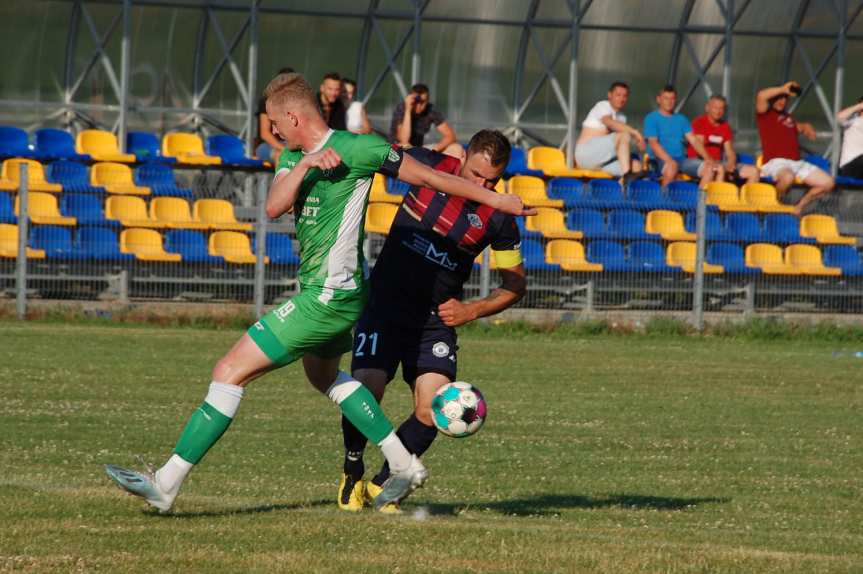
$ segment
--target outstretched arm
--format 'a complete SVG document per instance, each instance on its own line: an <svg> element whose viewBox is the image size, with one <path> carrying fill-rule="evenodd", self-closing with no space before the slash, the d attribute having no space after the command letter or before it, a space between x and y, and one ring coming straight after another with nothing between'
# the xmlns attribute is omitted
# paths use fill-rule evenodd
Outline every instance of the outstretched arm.
<svg viewBox="0 0 863 574"><path fill-rule="evenodd" d="M536 210L525 208L520 197L514 195L500 194L475 184L463 178L435 170L416 160L408 154L404 154L398 173L398 179L412 185L430 188L451 195L471 200L512 215L532 215Z"/></svg>
<svg viewBox="0 0 863 574"><path fill-rule="evenodd" d="M493 291L485 298L468 302L462 302L456 299L450 299L438 306L438 315L445 325L455 327L480 318L496 314L515 304L524 296L526 289L526 281L523 265L507 269L499 269L502 280L501 286Z"/></svg>
<svg viewBox="0 0 863 574"><path fill-rule="evenodd" d="M863 113L863 101L842 110L837 114L837 118L839 121L844 123L846 121L853 115L856 113Z"/></svg>

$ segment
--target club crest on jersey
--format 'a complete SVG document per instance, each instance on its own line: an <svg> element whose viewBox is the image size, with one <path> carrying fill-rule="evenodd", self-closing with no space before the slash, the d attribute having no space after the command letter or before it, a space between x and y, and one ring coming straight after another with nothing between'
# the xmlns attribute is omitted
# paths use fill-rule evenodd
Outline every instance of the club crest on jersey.
<svg viewBox="0 0 863 574"><path fill-rule="evenodd" d="M479 215L475 213L469 213L467 216L469 222L471 226L477 229L483 229L483 223Z"/></svg>
<svg viewBox="0 0 863 574"><path fill-rule="evenodd" d="M432 352L436 357L441 358L449 356L449 347L446 343L442 342L436 342L432 348Z"/></svg>

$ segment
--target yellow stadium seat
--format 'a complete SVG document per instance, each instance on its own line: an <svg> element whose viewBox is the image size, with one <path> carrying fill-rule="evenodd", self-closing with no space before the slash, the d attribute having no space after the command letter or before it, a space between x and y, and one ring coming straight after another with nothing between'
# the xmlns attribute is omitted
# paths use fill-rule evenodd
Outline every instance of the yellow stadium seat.
<svg viewBox="0 0 863 574"><path fill-rule="evenodd" d="M566 239L555 239L546 244L546 261L551 264L559 264L563 270L577 272L601 272L603 268L602 264L587 262L584 247L580 242Z"/></svg>
<svg viewBox="0 0 863 574"><path fill-rule="evenodd" d="M568 229L565 222L563 213L557 209L547 208L539 208L536 215L526 217L525 223L527 230L540 232L545 237L555 239L582 239L583 233L579 231Z"/></svg>
<svg viewBox="0 0 863 574"><path fill-rule="evenodd" d="M551 207L561 209L565 206L563 200L551 199L547 196L545 182L540 178L532 176L515 176L509 180L509 191L513 194L518 195L526 206L533 207Z"/></svg>
<svg viewBox="0 0 863 574"><path fill-rule="evenodd" d="M163 222L155 221L150 218L145 201L141 197L117 195L106 198L105 206L105 215L107 219L118 220L124 227L162 228L166 226Z"/></svg>
<svg viewBox="0 0 863 574"><path fill-rule="evenodd" d="M207 229L211 226L202 222L193 217L188 203L185 199L173 197L160 197L153 199L150 203L150 220L163 223L166 227L180 229L198 229L203 230Z"/></svg>
<svg viewBox="0 0 863 574"><path fill-rule="evenodd" d="M748 205L741 201L736 184L725 182L710 182L707 187L707 196L706 201L708 205L715 205L722 211L742 211L753 212L758 211L756 207Z"/></svg>
<svg viewBox="0 0 863 574"><path fill-rule="evenodd" d="M815 237L818 243L827 244L831 244L856 245L856 238L852 237L842 236L839 232L836 220L832 216L812 214L804 216L801 221L801 235L805 237Z"/></svg>
<svg viewBox="0 0 863 574"><path fill-rule="evenodd" d="M497 181L494 188L494 191L498 193L508 193L506 183L502 178Z"/></svg>
<svg viewBox="0 0 863 574"><path fill-rule="evenodd" d="M211 234L209 241L209 251L210 255L223 257L228 263L247 264L254 264L256 261L256 256L251 249L251 242L246 234L233 231L218 231ZM269 258L265 256L265 263L269 263Z"/></svg>
<svg viewBox="0 0 863 574"><path fill-rule="evenodd" d="M369 202L376 202L400 204L404 200L402 196L395 194L390 194L386 189L385 179L383 175L376 173L373 179L369 197Z"/></svg>
<svg viewBox="0 0 863 574"><path fill-rule="evenodd" d="M181 255L176 253L170 253L165 251L163 246L162 235L157 231L150 229L131 228L123 230L120 237L120 248L123 253L131 253L135 255L138 260L145 261L168 262L177 262L181 261Z"/></svg>
<svg viewBox="0 0 863 574"><path fill-rule="evenodd" d="M28 212L29 218L33 223L43 225L52 225L75 226L77 221L75 217L67 217L60 214L56 196L50 194L38 192L28 193ZM15 205L15 214L20 216L20 196L16 196Z"/></svg>
<svg viewBox="0 0 863 574"><path fill-rule="evenodd" d="M695 273L696 261L696 244L691 242L674 242L669 245L667 249L666 258L667 265L681 268L688 273ZM703 265L703 269L704 273L719 274L724 273L724 267L721 265L710 264L705 261Z"/></svg>
<svg viewBox="0 0 863 574"><path fill-rule="evenodd" d="M840 268L824 266L821 251L817 246L801 244L793 244L785 247L784 257L785 263L798 270L802 274L808 275L829 276L839 276L843 272Z"/></svg>
<svg viewBox="0 0 863 574"><path fill-rule="evenodd" d="M205 165L218 165L222 163L221 157L211 156L207 155L204 151L203 143L200 137L193 133L173 132L165 135L162 141L162 155L170 157L176 157L178 162L186 164Z"/></svg>
<svg viewBox="0 0 863 574"><path fill-rule="evenodd" d="M149 187L136 185L134 182L131 167L118 163L108 162L98 163L93 165L90 172L90 181L91 185L104 187L107 192L112 194L133 195L150 195L151 191Z"/></svg>
<svg viewBox="0 0 863 574"><path fill-rule="evenodd" d="M393 204L387 203L370 203L367 209L365 223L365 231L368 233L375 233L387 235L394 219L398 211L399 207Z"/></svg>
<svg viewBox="0 0 863 574"><path fill-rule="evenodd" d="M63 191L62 184L50 183L45 179L43 166L37 161L29 159L17 158L5 160L2 166L2 173L0 173L0 190L6 190L13 191L19 189L20 185L20 166L25 163L28 167L28 190L33 191L55 193L59 193Z"/></svg>
<svg viewBox="0 0 863 574"><path fill-rule="evenodd" d="M745 204L763 213L793 213L794 208L780 203L777 198L777 193L774 186L766 183L746 183L741 189L741 201Z"/></svg>
<svg viewBox="0 0 863 574"><path fill-rule="evenodd" d="M648 233L659 234L664 240L678 241L694 241L697 236L693 233L686 231L682 215L678 212L666 210L654 210L647 214L645 229Z"/></svg>
<svg viewBox="0 0 863 574"><path fill-rule="evenodd" d="M17 258L18 252L19 230L17 225L5 224L0 224L0 257L5 258ZM26 247L26 257L34 259L44 259L46 256L45 251Z"/></svg>
<svg viewBox="0 0 863 574"><path fill-rule="evenodd" d="M563 151L557 148L542 146L539 146L528 149L528 168L543 171L547 176L554 177L588 177L596 172L592 170L584 170L576 168L569 169L566 165L566 160Z"/></svg>
<svg viewBox="0 0 863 574"><path fill-rule="evenodd" d="M251 231L253 227L251 223L245 223L237 221L234 211L233 205L228 201L220 199L200 199L195 202L193 209L193 220L207 224L212 229L243 231Z"/></svg>
<svg viewBox="0 0 863 574"><path fill-rule="evenodd" d="M778 246L773 244L759 243L747 245L745 252L745 262L747 266L760 268L764 274L793 275L801 275L800 270L786 263L784 259L782 249Z"/></svg>
<svg viewBox="0 0 863 574"><path fill-rule="evenodd" d="M95 161L134 163L137 157L133 154L124 154L120 150L116 136L112 133L104 130L91 129L80 131L76 138L76 152L82 154L90 154Z"/></svg>

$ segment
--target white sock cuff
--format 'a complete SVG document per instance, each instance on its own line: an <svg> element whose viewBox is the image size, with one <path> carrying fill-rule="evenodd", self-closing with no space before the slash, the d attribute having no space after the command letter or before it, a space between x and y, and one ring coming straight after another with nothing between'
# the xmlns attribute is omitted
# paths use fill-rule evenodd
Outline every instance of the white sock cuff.
<svg viewBox="0 0 863 574"><path fill-rule="evenodd" d="M334 402L339 405L360 387L361 383L343 371L339 371L335 380L326 392L327 396Z"/></svg>
<svg viewBox="0 0 863 574"><path fill-rule="evenodd" d="M215 382L211 382L205 401L225 416L233 419L236 414L241 400L244 394L244 390L241 386Z"/></svg>
<svg viewBox="0 0 863 574"><path fill-rule="evenodd" d="M194 465L176 454L174 454L169 458L168 464L175 465L177 468L186 472L190 471Z"/></svg>
<svg viewBox="0 0 863 574"><path fill-rule="evenodd" d="M379 447L385 447L391 444L395 441L400 441L394 430L390 432L390 433L379 442L377 443Z"/></svg>

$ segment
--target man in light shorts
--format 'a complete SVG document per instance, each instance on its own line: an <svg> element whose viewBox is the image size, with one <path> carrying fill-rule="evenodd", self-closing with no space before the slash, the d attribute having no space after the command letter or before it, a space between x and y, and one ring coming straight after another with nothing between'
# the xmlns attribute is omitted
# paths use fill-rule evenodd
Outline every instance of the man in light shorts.
<svg viewBox="0 0 863 574"><path fill-rule="evenodd" d="M618 177L624 177L631 173L635 174L641 172L641 163L631 158L632 143L641 152L645 152L645 139L638 130L626 124L626 117L622 112L629 98L630 90L626 83L617 81L610 86L608 93L608 99L597 102L589 112L582 125L582 129L575 150L576 165L582 168L601 170Z"/></svg>
<svg viewBox="0 0 863 574"><path fill-rule="evenodd" d="M794 207L795 215L800 216L804 207L820 196L829 193L834 189L835 183L833 178L815 165L801 160L798 138L798 134L802 134L813 142L816 138L815 128L810 124L797 122L790 113L786 112L789 98L800 94L801 88L797 82L791 81L780 86L764 88L758 92L756 99L756 118L762 145L763 163L761 170L762 177L769 177L774 180L777 191L780 196L788 191L797 178L810 188Z"/></svg>

